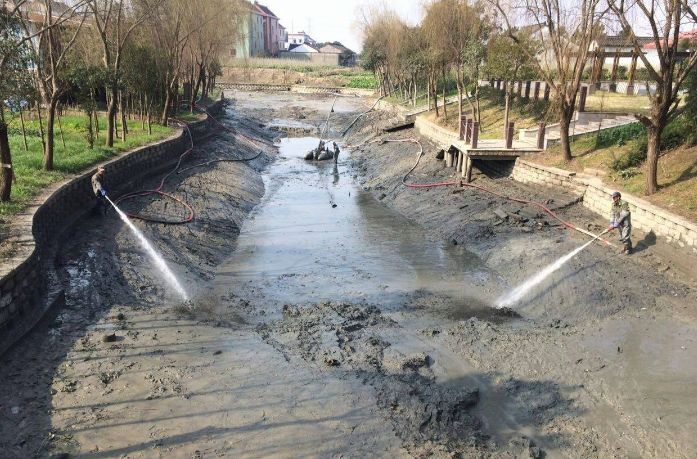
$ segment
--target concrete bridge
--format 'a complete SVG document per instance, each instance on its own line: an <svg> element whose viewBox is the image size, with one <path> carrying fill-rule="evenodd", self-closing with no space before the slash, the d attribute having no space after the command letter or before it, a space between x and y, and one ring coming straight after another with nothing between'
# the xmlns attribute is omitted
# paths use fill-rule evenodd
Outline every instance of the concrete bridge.
<svg viewBox="0 0 697 459"><path fill-rule="evenodd" d="M445 151L444 161L447 167L453 167L459 172L468 184L471 180L472 169L474 160L485 161L513 161L520 157L527 157L543 151L531 142L511 139L508 145L504 139L476 139L476 135L461 140L457 133L442 127L422 117L417 116L414 122L415 127L421 135L430 139Z"/></svg>

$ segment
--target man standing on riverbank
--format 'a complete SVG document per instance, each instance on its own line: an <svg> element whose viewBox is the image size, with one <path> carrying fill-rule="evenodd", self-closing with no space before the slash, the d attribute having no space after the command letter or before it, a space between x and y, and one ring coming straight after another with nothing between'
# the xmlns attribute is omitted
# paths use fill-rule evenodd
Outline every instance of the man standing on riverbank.
<svg viewBox="0 0 697 459"><path fill-rule="evenodd" d="M622 253L627 254L632 254L631 231L631 216L629 206L627 202L621 199L621 193L617 192L612 193L611 220L609 230L618 229L620 233L620 242L622 242L624 247Z"/></svg>
<svg viewBox="0 0 697 459"><path fill-rule="evenodd" d="M104 174L105 170L103 166L99 166L96 173L92 176L91 181L93 191L95 195L97 201L96 203L95 212L102 215L106 215L108 208L106 200L106 189L103 184L104 178Z"/></svg>

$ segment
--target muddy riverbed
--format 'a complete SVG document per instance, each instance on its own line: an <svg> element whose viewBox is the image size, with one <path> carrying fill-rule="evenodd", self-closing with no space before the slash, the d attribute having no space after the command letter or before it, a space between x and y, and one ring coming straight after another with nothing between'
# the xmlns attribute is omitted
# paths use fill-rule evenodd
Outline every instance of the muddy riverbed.
<svg viewBox="0 0 697 459"><path fill-rule="evenodd" d="M413 166L418 149L412 144L366 142L417 136L412 130L383 135L378 128L391 122L385 113L370 113L343 139L338 134L373 101L344 97L238 92L222 121L230 128L200 145L182 169L212 160L255 158L251 161L216 162L177 173L167 188L193 205L198 217L186 227L136 222L163 255L194 299L190 308L167 289L130 233L114 216L85 218L66 239L56 261L66 289L66 307L55 312L0 361L0 449L2 457L611 457L691 457L696 449L694 413L697 409L697 297L691 272L681 272L670 249L640 234L639 253L628 258L601 244L589 247L509 311L491 307L501 294L588 239L564 229L534 209L473 190L453 187L415 190L402 186L403 175ZM596 232L605 223L575 204L575 197L562 191L525 186L506 178L503 169L475 172L475 183L507 195L531 198L557 208L563 216ZM424 140L425 155L408 181L439 182L453 173L434 158L438 149ZM311 163L301 159L323 132L343 147L338 162ZM177 217L183 211L171 202L155 199L129 202L127 211Z"/></svg>

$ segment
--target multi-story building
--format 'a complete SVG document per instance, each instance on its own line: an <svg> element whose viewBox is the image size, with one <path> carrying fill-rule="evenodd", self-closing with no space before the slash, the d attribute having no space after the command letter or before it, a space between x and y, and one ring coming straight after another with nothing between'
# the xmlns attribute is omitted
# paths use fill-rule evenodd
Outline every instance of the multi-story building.
<svg viewBox="0 0 697 459"><path fill-rule="evenodd" d="M284 49L284 45L286 40L286 30L279 22L279 18L267 7L256 2L253 3L245 2L247 12L238 27L238 40L236 45L231 51L231 57L242 58L265 56L277 56L280 51Z"/></svg>
<svg viewBox="0 0 697 459"><path fill-rule="evenodd" d="M245 58L261 56L265 55L264 24L264 17L254 4L246 2L246 12L238 25L237 41L236 45L232 48L230 53L232 58Z"/></svg>
<svg viewBox="0 0 697 459"><path fill-rule="evenodd" d="M279 42L279 37L281 34L281 26L279 22L279 18L267 7L256 2L255 1L254 7L258 13L263 19L264 50L266 55L271 56L277 56L279 52L283 48Z"/></svg>

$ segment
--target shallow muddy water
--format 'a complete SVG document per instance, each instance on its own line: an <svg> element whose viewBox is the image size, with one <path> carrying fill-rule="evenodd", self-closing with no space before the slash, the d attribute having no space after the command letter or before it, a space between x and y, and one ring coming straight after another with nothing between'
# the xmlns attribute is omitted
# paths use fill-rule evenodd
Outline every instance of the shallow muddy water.
<svg viewBox="0 0 697 459"><path fill-rule="evenodd" d="M341 153L339 163L304 161L304 154L318 144L318 138L282 138L278 160L265 173L266 196L244 224L234 254L220 267L216 280L217 288L228 291L253 290L257 296L276 304L335 300L376 303L387 309L404 305L408 296L433 294L447 298L444 313L453 318L470 317L474 308L486 315L486 295L481 287L496 281L480 259L462 247L429 239L424 230L386 207L357 185L346 161L346 152Z"/></svg>

